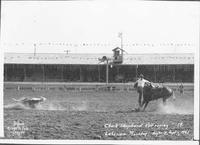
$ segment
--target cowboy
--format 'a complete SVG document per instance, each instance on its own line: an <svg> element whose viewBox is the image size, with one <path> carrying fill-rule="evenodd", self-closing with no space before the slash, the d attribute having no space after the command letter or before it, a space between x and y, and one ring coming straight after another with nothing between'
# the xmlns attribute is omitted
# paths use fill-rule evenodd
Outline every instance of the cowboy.
<svg viewBox="0 0 200 145"><path fill-rule="evenodd" d="M143 74L140 74L139 78L136 82L134 86L135 87L137 87L137 91L139 94L139 98L138 103L139 101L139 106L141 109L142 103L142 101L141 101L143 98L143 89L146 82L150 83L148 80L144 79L144 78Z"/></svg>
<svg viewBox="0 0 200 145"><path fill-rule="evenodd" d="M183 95L184 91L184 87L182 83L181 83L179 87L179 89L181 96Z"/></svg>

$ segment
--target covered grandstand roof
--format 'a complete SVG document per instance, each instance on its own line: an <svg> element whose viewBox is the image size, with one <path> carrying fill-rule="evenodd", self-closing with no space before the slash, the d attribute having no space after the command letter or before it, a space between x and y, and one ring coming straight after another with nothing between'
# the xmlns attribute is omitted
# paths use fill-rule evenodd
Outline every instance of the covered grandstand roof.
<svg viewBox="0 0 200 145"><path fill-rule="evenodd" d="M99 63L99 62L98 58L102 58L102 56L105 56L112 57L112 54L69 54L62 54L54 53L56 54L50 53L39 53L34 56L34 54L32 53L5 53L4 56L4 63L7 64L91 64L95 65ZM169 54L125 54L123 63L124 65L145 64L194 64L194 54L192 53L186 53L178 54L173 53Z"/></svg>

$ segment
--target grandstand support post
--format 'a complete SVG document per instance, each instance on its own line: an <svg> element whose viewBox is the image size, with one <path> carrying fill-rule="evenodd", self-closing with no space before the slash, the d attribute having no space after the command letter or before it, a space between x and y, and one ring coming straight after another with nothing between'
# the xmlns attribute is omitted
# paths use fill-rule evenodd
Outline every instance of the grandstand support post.
<svg viewBox="0 0 200 145"><path fill-rule="evenodd" d="M23 71L24 69L24 80L22 81L26 81L26 67L24 67Z"/></svg>
<svg viewBox="0 0 200 145"><path fill-rule="evenodd" d="M98 77L99 83L101 81L100 78L100 65L98 65Z"/></svg>
<svg viewBox="0 0 200 145"><path fill-rule="evenodd" d="M138 72L138 65L136 65L136 78L137 80Z"/></svg>
<svg viewBox="0 0 200 145"><path fill-rule="evenodd" d="M63 65L61 65L61 82L64 82L63 75Z"/></svg>
<svg viewBox="0 0 200 145"><path fill-rule="evenodd" d="M83 80L82 71L81 66L80 64L79 69L79 78L82 83Z"/></svg>
<svg viewBox="0 0 200 145"><path fill-rule="evenodd" d="M173 68L173 81L174 83L176 79L175 76L175 65Z"/></svg>
<svg viewBox="0 0 200 145"><path fill-rule="evenodd" d="M42 72L43 76L42 80L44 83L45 79L45 74L44 63L42 66Z"/></svg>
<svg viewBox="0 0 200 145"><path fill-rule="evenodd" d="M5 77L4 80L7 81L8 80L7 71L8 73L6 65L4 63L4 69L5 71L4 75L5 73Z"/></svg>
<svg viewBox="0 0 200 145"><path fill-rule="evenodd" d="M109 80L109 67L108 58L106 61L106 83L108 86Z"/></svg>
<svg viewBox="0 0 200 145"><path fill-rule="evenodd" d="M156 79L156 73L155 64L154 67L154 82L158 81Z"/></svg>

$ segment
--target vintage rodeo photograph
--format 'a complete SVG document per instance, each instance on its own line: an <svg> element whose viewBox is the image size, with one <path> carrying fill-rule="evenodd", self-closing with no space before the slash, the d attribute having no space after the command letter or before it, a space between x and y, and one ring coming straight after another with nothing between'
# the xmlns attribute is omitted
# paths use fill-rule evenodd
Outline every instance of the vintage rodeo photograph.
<svg viewBox="0 0 200 145"><path fill-rule="evenodd" d="M194 141L199 139L194 136L197 131L198 120L195 116L199 108L195 109L198 99L197 83L199 79L197 74L199 38L200 7L199 2L145 1L99 1L2 1L1 12L1 47L3 51L3 122L4 136L0 139L7 140L14 139L19 140L98 140L143 141L147 140L172 141Z"/></svg>

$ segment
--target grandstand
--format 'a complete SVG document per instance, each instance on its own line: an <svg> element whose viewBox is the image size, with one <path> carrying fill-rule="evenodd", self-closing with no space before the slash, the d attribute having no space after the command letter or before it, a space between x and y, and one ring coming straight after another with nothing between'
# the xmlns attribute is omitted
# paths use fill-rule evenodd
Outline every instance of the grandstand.
<svg viewBox="0 0 200 145"><path fill-rule="evenodd" d="M99 63L99 58L103 56L107 56L111 57L113 54L71 54L73 53L63 54L39 53L35 55L30 53L4 53L4 81L7 82L106 82L106 64L102 63ZM177 54L173 53L174 54L125 54L123 59L124 59L122 64L110 65L109 72L109 82L113 83L117 82L121 82L123 83L135 81L139 73L143 73L148 80L155 82L177 82L192 83L194 78L194 54L190 53Z"/></svg>

